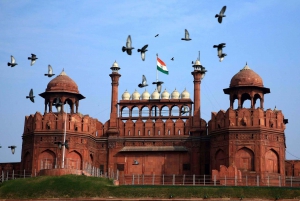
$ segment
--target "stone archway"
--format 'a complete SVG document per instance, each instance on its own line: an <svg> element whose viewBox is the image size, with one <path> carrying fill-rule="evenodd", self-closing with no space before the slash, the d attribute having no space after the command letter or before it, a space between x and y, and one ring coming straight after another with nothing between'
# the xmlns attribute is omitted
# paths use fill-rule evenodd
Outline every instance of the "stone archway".
<svg viewBox="0 0 300 201"><path fill-rule="evenodd" d="M254 155L253 151L245 147L243 147L236 152L235 157L235 164L238 169L245 171L254 171Z"/></svg>
<svg viewBox="0 0 300 201"><path fill-rule="evenodd" d="M56 160L56 156L54 152L50 150L46 149L48 150L43 151L39 156L38 161L38 168L39 170L46 169L51 169L55 168Z"/></svg>
<svg viewBox="0 0 300 201"><path fill-rule="evenodd" d="M220 149L216 152L215 157L215 165L214 169L218 170L219 172L220 170L220 165L225 165L225 152L221 149Z"/></svg>
<svg viewBox="0 0 300 201"><path fill-rule="evenodd" d="M265 164L266 172L273 173L278 173L280 172L279 167L279 159L278 155L274 150L270 149L270 150L266 152L265 157Z"/></svg>
<svg viewBox="0 0 300 201"><path fill-rule="evenodd" d="M67 165L66 163L68 169L72 169L81 170L82 168L82 156L76 151L70 151L72 152L68 153L67 158L67 163L66 161Z"/></svg>

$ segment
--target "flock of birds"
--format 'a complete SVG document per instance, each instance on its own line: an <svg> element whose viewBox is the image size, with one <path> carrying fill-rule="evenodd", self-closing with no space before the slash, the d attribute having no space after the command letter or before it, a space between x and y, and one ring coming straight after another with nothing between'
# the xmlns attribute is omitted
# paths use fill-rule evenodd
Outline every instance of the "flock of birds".
<svg viewBox="0 0 300 201"><path fill-rule="evenodd" d="M217 48L218 58L219 56L219 61L221 62L227 54L223 52L223 48L225 48L226 43L221 43L217 45L213 45L213 48ZM133 50L131 37L130 34L127 38L126 42L126 46L122 46L122 51L127 53L128 55L132 55L132 50ZM225 17L226 6L223 6L221 10L218 15L217 13L214 18L218 18L218 22L222 24L222 20L224 16ZM141 58L144 62L145 60L145 55L148 50L147 51L148 45L148 43L141 48L136 51L141 53ZM148 86L146 76L142 74L142 82L137 86L141 88ZM35 54L31 54L31 56L27 59L31 61L30 63L31 67L36 61L38 59ZM161 93L161 88L163 83L164 82L156 80L158 81L151 83L157 85L156 90L157 88L158 93ZM192 40L187 29L185 29L185 31L184 38L181 38L181 40L188 41ZM15 59L11 54L11 61L6 64L11 67L15 67L17 64ZM51 65L48 65L48 73L43 75L50 77L54 76L53 71ZM34 103L34 99L35 97L33 94L33 89L31 89L28 96L25 97L28 98ZM156 34L155 37L159 37L159 34ZM174 57L172 57L171 60L174 61ZM61 104L58 101L57 104Z"/></svg>
<svg viewBox="0 0 300 201"><path fill-rule="evenodd" d="M217 55L219 59L219 60L221 63L227 54L225 53L223 53L223 48L225 48L226 43L221 43L217 45L213 45L213 48L217 48ZM133 51L134 47L132 47L132 42L131 37L129 34L126 41L126 46L124 46L122 47L122 51L127 53L128 55L132 55L132 49ZM215 15L215 18L218 18L218 22L221 23L222 23L223 17L226 17L226 15L224 14L226 10L226 6L223 6L219 13ZM148 47L148 43L141 48L136 51L141 53L141 58L144 62L145 60L145 55ZM138 87L142 88L148 86L146 76L144 75L142 75L142 81L139 85L138 83ZM192 40L187 29L185 29L185 31L184 38L181 38L181 40L188 41ZM157 85L157 88L156 88L159 94L161 91L161 85L164 83L161 81L157 81L152 83ZM160 34L156 34L155 37L158 37L159 35ZM174 57L172 57L171 60L174 61ZM193 60L192 63L193 65Z"/></svg>
<svg viewBox="0 0 300 201"><path fill-rule="evenodd" d="M11 62L8 62L7 65L11 67L14 67L19 64L17 64L15 59L14 56L11 55ZM27 60L31 60L30 64L31 66L34 65L34 64L38 58L37 58L35 54L31 54L31 56L27 58L29 59ZM44 76L51 77L55 75L54 73L53 75L53 70L51 66L52 65L48 65L48 73L43 75L46 75ZM33 89L31 89L29 93L29 94L30 95L25 97L28 98L34 103L34 100L35 96L33 94Z"/></svg>

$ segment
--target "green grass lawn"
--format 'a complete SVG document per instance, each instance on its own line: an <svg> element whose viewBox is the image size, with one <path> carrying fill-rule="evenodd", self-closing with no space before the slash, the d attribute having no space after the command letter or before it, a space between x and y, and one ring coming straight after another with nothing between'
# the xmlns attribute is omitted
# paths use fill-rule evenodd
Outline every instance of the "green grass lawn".
<svg viewBox="0 0 300 201"><path fill-rule="evenodd" d="M71 175L64 175L66 176L55 177L45 176L22 179L11 180L5 182L0 185L0 198L12 198L16 199L27 198L57 198L86 197L98 197L105 198L109 197L120 198L169 198L171 194L175 198L221 198L231 197L234 198L262 198L275 199L276 197L281 198L300 198L300 188L258 187L230 187L200 186L136 186L129 185L125 186L113 186L112 180L101 178L81 176Z"/></svg>

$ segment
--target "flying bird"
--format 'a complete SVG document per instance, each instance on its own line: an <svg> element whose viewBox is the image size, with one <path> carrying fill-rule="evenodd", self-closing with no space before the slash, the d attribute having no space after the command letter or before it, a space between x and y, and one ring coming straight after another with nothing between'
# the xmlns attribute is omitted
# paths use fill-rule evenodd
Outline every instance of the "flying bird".
<svg viewBox="0 0 300 201"><path fill-rule="evenodd" d="M183 106L182 110L181 111L182 114L185 114L189 112L189 107L187 106Z"/></svg>
<svg viewBox="0 0 300 201"><path fill-rule="evenodd" d="M159 35L160 34L156 34L155 37L158 37Z"/></svg>
<svg viewBox="0 0 300 201"><path fill-rule="evenodd" d="M162 84L165 82L159 81L151 83L156 85L156 90L157 88L158 93L161 93Z"/></svg>
<svg viewBox="0 0 300 201"><path fill-rule="evenodd" d="M141 52L141 57L144 62L145 58L145 52L149 50L147 50L148 44L145 45L141 48L143 49L139 49L136 51Z"/></svg>
<svg viewBox="0 0 300 201"><path fill-rule="evenodd" d="M17 64L14 57L11 55L11 62L9 63L8 61L7 65L13 67L16 65L17 65Z"/></svg>
<svg viewBox="0 0 300 201"><path fill-rule="evenodd" d="M187 41L191 40L189 36L189 33L187 29L185 29L185 38L181 38L181 40L183 40Z"/></svg>
<svg viewBox="0 0 300 201"><path fill-rule="evenodd" d="M33 96L33 89L31 89L29 93L29 94L30 95L25 97L28 98L34 103L34 97L36 96Z"/></svg>
<svg viewBox="0 0 300 201"><path fill-rule="evenodd" d="M35 63L38 58L37 58L35 54L31 54L31 57L28 57L28 60L31 60L31 66Z"/></svg>
<svg viewBox="0 0 300 201"><path fill-rule="evenodd" d="M44 74L45 76L52 77L54 75L56 74L53 74L53 70L51 66L52 65L48 65L48 74Z"/></svg>
<svg viewBox="0 0 300 201"><path fill-rule="evenodd" d="M132 53L132 49L134 49L134 47L132 47L132 44L131 37L129 34L126 42L126 47L124 46L122 47L122 51L125 52L126 51L128 55L131 55Z"/></svg>
<svg viewBox="0 0 300 201"><path fill-rule="evenodd" d="M174 57L172 57L171 60L174 61Z"/></svg>
<svg viewBox="0 0 300 201"><path fill-rule="evenodd" d="M145 75L142 75L142 83L141 83L137 86L141 88L148 86L147 81Z"/></svg>
<svg viewBox="0 0 300 201"><path fill-rule="evenodd" d="M219 61L222 62L225 56L227 56L227 54L226 53L222 53L219 57Z"/></svg>
<svg viewBox="0 0 300 201"><path fill-rule="evenodd" d="M222 18L227 16L224 15L224 14L226 10L226 6L223 6L220 12L220 13L215 15L215 18L218 18L218 22L221 23L222 23Z"/></svg>
<svg viewBox="0 0 300 201"><path fill-rule="evenodd" d="M227 54L224 54L223 52L223 48L225 48L226 43L221 43L218 45L214 45L213 48L217 48L218 54L219 59L220 57L220 63L222 61Z"/></svg>
<svg viewBox="0 0 300 201"><path fill-rule="evenodd" d="M53 105L57 107L57 106L61 106L62 105L62 101L61 103L60 100L57 96L55 103Z"/></svg>

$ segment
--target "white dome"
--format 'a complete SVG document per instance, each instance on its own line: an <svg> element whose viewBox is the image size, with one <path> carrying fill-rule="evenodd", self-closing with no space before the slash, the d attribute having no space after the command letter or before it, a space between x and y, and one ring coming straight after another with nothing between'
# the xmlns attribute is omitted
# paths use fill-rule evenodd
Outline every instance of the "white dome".
<svg viewBox="0 0 300 201"><path fill-rule="evenodd" d="M119 67L117 62L115 61L112 66L113 67Z"/></svg>
<svg viewBox="0 0 300 201"><path fill-rule="evenodd" d="M162 92L161 97L161 99L169 99L170 95L166 90L166 89Z"/></svg>
<svg viewBox="0 0 300 201"><path fill-rule="evenodd" d="M197 59L194 64L195 65L201 65L200 61Z"/></svg>
<svg viewBox="0 0 300 201"><path fill-rule="evenodd" d="M126 90L122 95L122 100L130 100L130 93Z"/></svg>
<svg viewBox="0 0 300 201"><path fill-rule="evenodd" d="M145 88L145 90L142 95L142 99L145 100L151 99L150 98L150 94Z"/></svg>
<svg viewBox="0 0 300 201"><path fill-rule="evenodd" d="M160 95L157 90L156 88L155 91L152 93L151 98L152 99L159 99L159 95Z"/></svg>
<svg viewBox="0 0 300 201"><path fill-rule="evenodd" d="M140 99L140 95L138 91L136 90L135 90L131 97L132 97L132 100L139 100Z"/></svg>
<svg viewBox="0 0 300 201"><path fill-rule="evenodd" d="M180 94L179 93L176 89L175 87L175 89L171 94L171 99L179 99L180 98Z"/></svg>
<svg viewBox="0 0 300 201"><path fill-rule="evenodd" d="M190 97L190 96L189 92L185 89L181 94L181 99L189 99Z"/></svg>

